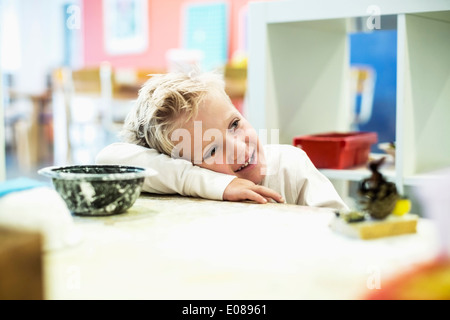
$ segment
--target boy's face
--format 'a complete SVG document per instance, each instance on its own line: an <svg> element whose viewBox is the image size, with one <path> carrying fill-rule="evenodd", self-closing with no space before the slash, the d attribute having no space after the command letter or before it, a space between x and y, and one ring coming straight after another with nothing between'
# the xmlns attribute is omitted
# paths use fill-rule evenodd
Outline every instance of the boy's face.
<svg viewBox="0 0 450 320"><path fill-rule="evenodd" d="M196 118L187 122L182 128L174 130L171 136L175 146L172 156L179 157L189 160L198 166L218 172L232 175L249 180L257 184L261 182L265 174L266 167L263 149L255 130L247 121L225 97L219 94L210 94L201 104Z"/></svg>

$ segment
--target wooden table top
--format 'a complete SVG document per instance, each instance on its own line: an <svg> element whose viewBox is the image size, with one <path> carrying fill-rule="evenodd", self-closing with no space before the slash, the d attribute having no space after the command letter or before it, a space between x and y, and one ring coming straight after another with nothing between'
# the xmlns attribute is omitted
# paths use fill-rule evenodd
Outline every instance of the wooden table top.
<svg viewBox="0 0 450 320"><path fill-rule="evenodd" d="M374 290L390 277L431 259L437 254L437 238L434 226L429 220L420 219L417 233L374 240L364 240L349 238L330 229L329 224L334 215L331 210L272 203L262 205L253 203L216 201L176 196L165 196L142 194L133 207L123 214L105 217L74 217L75 224L82 234L81 241L76 245L45 253L44 260L46 299L359 299L369 291Z"/></svg>

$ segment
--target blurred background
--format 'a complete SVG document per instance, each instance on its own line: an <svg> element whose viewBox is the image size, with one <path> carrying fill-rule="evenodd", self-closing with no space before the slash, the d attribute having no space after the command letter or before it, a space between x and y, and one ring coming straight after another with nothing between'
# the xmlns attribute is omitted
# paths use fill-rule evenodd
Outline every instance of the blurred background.
<svg viewBox="0 0 450 320"><path fill-rule="evenodd" d="M139 89L149 74L187 68L195 63L205 69L217 69L227 77L227 90L238 108L242 110L245 90L246 66L246 50L245 27L248 0L217 1L153 0L0 0L2 111L5 125L2 129L0 138L4 151L0 158L5 158L1 176L8 178L25 175L37 178L36 171L40 166L53 165L92 163L97 152L105 145L117 140L117 133Z"/></svg>
<svg viewBox="0 0 450 320"><path fill-rule="evenodd" d="M93 163L96 154L105 145L118 140L117 133L141 86L151 74L186 69L195 64L207 70L216 69L223 73L227 91L237 108L246 115L245 103L247 60L247 16L249 0L202 0L198 1L186 0L0 0L0 42L1 100L0 116L5 124L0 130L0 180L23 176L40 179L36 172L39 168L49 165L84 164ZM351 62L358 74L360 85L355 94L355 130L377 131L380 141L395 141L396 28L383 21L388 30L350 34Z"/></svg>

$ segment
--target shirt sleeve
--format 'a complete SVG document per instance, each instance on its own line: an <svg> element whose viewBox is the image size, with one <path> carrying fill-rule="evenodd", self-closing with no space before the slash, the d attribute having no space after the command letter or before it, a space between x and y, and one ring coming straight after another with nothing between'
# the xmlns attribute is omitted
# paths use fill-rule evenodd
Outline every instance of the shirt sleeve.
<svg viewBox="0 0 450 320"><path fill-rule="evenodd" d="M138 166L152 169L158 172L155 176L147 177L144 182L143 191L152 193L165 194L178 194L186 196L198 197L215 200L223 200L223 194L225 189L235 176L218 173L213 171L195 166L189 161L181 159L174 159L153 149L133 144L117 142L107 146L97 155L95 163L100 164L110 164Z"/></svg>
<svg viewBox="0 0 450 320"><path fill-rule="evenodd" d="M330 180L317 169L304 151L297 148L297 151L300 155L302 159L302 170L297 173L303 176L296 179L300 183L298 187L299 189L299 195L298 202L304 202L299 204L316 207L324 207L342 210L348 208L337 192Z"/></svg>

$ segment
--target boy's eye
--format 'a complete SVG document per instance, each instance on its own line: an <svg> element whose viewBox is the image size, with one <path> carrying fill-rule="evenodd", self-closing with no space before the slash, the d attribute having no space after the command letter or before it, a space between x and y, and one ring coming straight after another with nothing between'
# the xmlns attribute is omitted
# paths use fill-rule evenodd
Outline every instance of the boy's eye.
<svg viewBox="0 0 450 320"><path fill-rule="evenodd" d="M239 121L241 120L237 119L233 121L230 126L230 129L236 129L238 127L239 123Z"/></svg>
<svg viewBox="0 0 450 320"><path fill-rule="evenodd" d="M207 159L214 156L216 152L216 147L214 147L208 152L207 152L204 158L205 159Z"/></svg>

